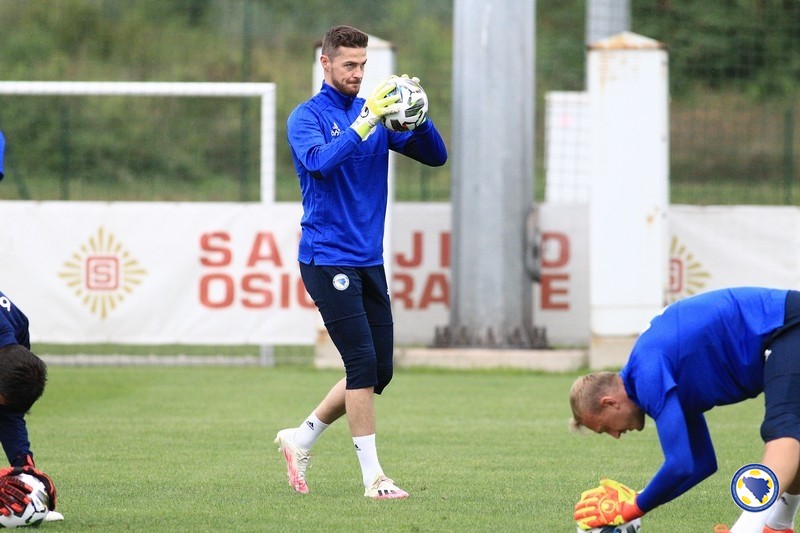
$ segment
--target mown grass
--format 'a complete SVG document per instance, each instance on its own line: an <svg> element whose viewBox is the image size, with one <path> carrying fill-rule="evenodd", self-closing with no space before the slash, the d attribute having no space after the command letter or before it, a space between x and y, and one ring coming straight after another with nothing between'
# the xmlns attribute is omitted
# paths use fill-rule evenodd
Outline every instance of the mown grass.
<svg viewBox="0 0 800 533"><path fill-rule="evenodd" d="M605 475L641 489L661 463L660 449L653 426L616 441L605 436L571 434L566 427L569 414L567 393L575 374L548 375L518 371L475 371L398 369L393 383L378 401L378 443L383 469L412 494L407 501L375 502L363 498L359 469L344 420L332 426L315 447L309 477L311 495L295 495L286 483L284 465L272 442L276 430L300 423L340 374L306 367L67 367L51 365L48 389L27 420L38 465L53 476L60 493L59 508L67 520L42 526L54 531L574 531L571 508L581 493ZM709 421L720 457L720 471L688 494L644 517L645 532L709 531L716 521L732 522L739 514L728 493L730 477L741 465L760 459L758 432L762 405L757 401L711 411Z"/></svg>

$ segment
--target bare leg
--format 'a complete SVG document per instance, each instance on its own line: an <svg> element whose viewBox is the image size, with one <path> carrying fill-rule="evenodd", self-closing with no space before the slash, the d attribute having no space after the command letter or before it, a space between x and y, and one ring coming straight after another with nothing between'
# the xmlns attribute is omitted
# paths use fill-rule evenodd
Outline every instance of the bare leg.
<svg viewBox="0 0 800 533"><path fill-rule="evenodd" d="M373 386L369 388L346 390L345 395L346 408L352 437L358 437L375 434L376 428L374 402L374 391Z"/></svg>
<svg viewBox="0 0 800 533"><path fill-rule="evenodd" d="M314 411L317 417L324 423L330 425L346 413L351 431L351 435L355 437L375 434L374 390L372 387L360 389L346 390L346 382L344 378L333 386L326 396Z"/></svg>
<svg viewBox="0 0 800 533"><path fill-rule="evenodd" d="M314 411L319 420L328 425L330 425L346 413L345 392L347 379L343 378L332 387L326 396Z"/></svg>
<svg viewBox="0 0 800 533"><path fill-rule="evenodd" d="M345 393L348 420L355 450L361 469L363 483L366 490L365 495L369 492L370 488L383 473L378 457L376 443L376 428L374 398L374 387L357 389L348 389ZM379 489L373 488L370 497L383 494ZM403 495L395 486L393 494Z"/></svg>
<svg viewBox="0 0 800 533"><path fill-rule="evenodd" d="M797 475L800 468L800 441L790 437L785 437L773 440L766 443L762 463L773 471L776 475L778 479L781 492L787 491L791 494L796 494L800 493L800 476Z"/></svg>
<svg viewBox="0 0 800 533"><path fill-rule="evenodd" d="M362 472L362 480L366 489L365 496L380 499L407 498L409 494L396 487L393 482L384 476L378 458L375 444L376 422L373 387L358 389L346 389L346 380L342 379L333 386L314 412L319 421L329 425L346 413ZM382 479L379 485L373 485Z"/></svg>
<svg viewBox="0 0 800 533"><path fill-rule="evenodd" d="M798 494L800 487L800 480L798 474L798 468L800 468L800 441L790 437L782 437L766 443L762 460L762 464L771 469L776 475L781 493ZM761 531L771 513L775 511L775 507L771 509L759 512L743 511L739 518L731 529L731 533Z"/></svg>

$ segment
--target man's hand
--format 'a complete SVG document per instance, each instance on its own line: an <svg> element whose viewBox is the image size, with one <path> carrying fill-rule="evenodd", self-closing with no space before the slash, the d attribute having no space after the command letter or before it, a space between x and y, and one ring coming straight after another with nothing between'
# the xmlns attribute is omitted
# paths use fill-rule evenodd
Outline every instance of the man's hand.
<svg viewBox="0 0 800 533"><path fill-rule="evenodd" d="M391 92L396 89L396 85L391 79L387 79L378 84L378 85L367 98L358 118L349 126L357 132L363 141L373 132L381 117L387 114L397 112L401 106L397 103L400 97L399 93L388 97L387 95Z"/></svg>
<svg viewBox="0 0 800 533"><path fill-rule="evenodd" d="M640 517L645 514L636 504L637 492L618 482L605 478L600 480L600 486L582 493L581 499L575 506L574 519L583 530L608 525L619 525Z"/></svg>
<svg viewBox="0 0 800 533"><path fill-rule="evenodd" d="M13 474L0 476L0 515L8 516L13 512L17 513L22 512L31 500L28 495L32 488L17 478Z"/></svg>
<svg viewBox="0 0 800 533"><path fill-rule="evenodd" d="M24 473L35 477L41 481L45 487L49 499L48 506L49 510L54 510L56 506L57 494L54 483L48 475L33 466L29 465L25 466L7 467L0 470L0 481L7 478L16 479L12 477ZM23 487L24 495L26 499L25 505L30 502L30 498L26 495L30 492L31 488L25 484L16 480ZM4 494L0 485L0 497ZM1 509L0 514L3 514Z"/></svg>

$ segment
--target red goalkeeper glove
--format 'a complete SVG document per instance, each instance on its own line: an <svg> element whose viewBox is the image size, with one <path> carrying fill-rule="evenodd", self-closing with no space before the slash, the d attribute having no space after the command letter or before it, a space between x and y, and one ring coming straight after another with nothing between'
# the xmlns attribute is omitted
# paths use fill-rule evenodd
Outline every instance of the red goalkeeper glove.
<svg viewBox="0 0 800 533"><path fill-rule="evenodd" d="M606 525L620 525L640 517L645 514L636 504L637 492L618 482L605 478L600 480L600 487L583 492L581 499L575 506L574 518L581 529L589 529Z"/></svg>
<svg viewBox="0 0 800 533"><path fill-rule="evenodd" d="M28 494L30 493L31 487L12 475L2 475L0 478L0 515L8 516L13 512L17 513L22 512L31 500Z"/></svg>
<svg viewBox="0 0 800 533"><path fill-rule="evenodd" d="M32 466L13 466L0 469L0 480L8 480L4 482L10 486L19 489L21 484L25 501L23 507L29 503L31 499L26 495L30 492L31 487L14 477L20 474L28 474L37 478L43 483L48 497L48 509L52 511L56 506L57 493L54 483L48 475ZM11 487L7 493L4 489L4 485L0 481L0 504L7 506L4 509L0 510L0 514L4 514L3 511L10 507L1 500L5 497L13 497L15 493ZM12 486L12 481L17 481ZM19 502L21 499L16 498Z"/></svg>

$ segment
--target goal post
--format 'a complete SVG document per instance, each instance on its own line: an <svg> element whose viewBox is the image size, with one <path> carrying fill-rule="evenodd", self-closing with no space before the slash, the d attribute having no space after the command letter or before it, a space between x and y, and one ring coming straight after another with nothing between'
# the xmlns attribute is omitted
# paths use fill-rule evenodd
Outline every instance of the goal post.
<svg viewBox="0 0 800 533"><path fill-rule="evenodd" d="M0 86L0 95L53 96L88 96L171 97L258 98L260 102L260 198L262 203L271 203L275 200L276 92L276 85L272 83L232 82L64 82L42 81L1 81Z"/></svg>

